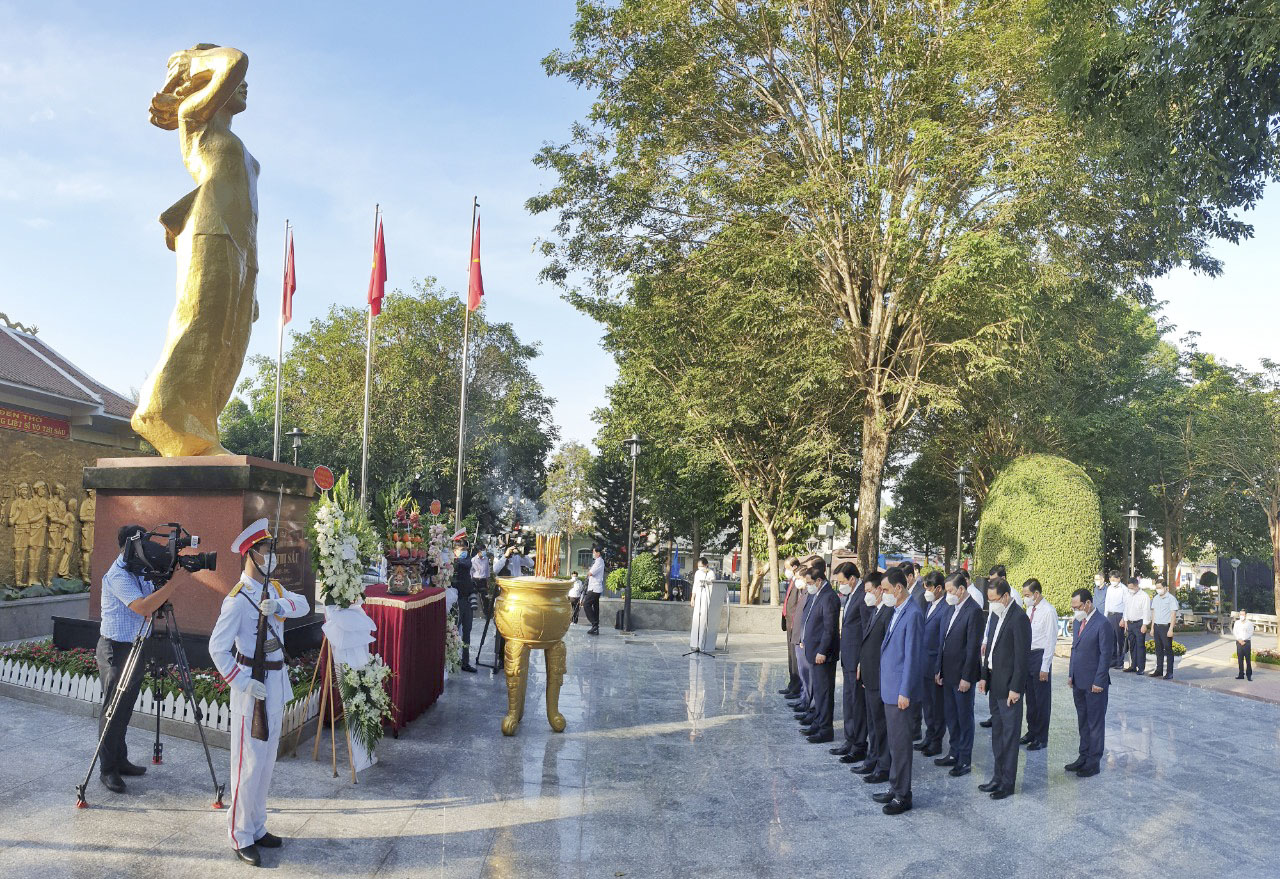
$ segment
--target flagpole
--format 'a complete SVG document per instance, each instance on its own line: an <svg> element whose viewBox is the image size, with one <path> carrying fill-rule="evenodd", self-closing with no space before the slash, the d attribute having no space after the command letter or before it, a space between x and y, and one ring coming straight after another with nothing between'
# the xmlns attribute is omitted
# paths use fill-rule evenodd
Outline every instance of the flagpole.
<svg viewBox="0 0 1280 879"><path fill-rule="evenodd" d="M369 426L372 350L373 326L373 312L371 303L367 303L366 360L366 367L364 395L360 501L363 506L367 506L367 466L369 435ZM374 240L376 249L377 232L380 209L380 205L375 204Z"/></svg>
<svg viewBox="0 0 1280 879"><path fill-rule="evenodd" d="M281 310L278 319L278 345L274 419L273 446L273 461L279 462L280 458L281 412L281 380L284 322L284 301L283 297L289 295L287 289L282 292ZM287 218L285 222L283 271L285 279L284 284L287 285L290 222Z"/></svg>
<svg viewBox="0 0 1280 879"><path fill-rule="evenodd" d="M463 472L467 394L468 383L467 378L469 347L470 283L474 268L474 259L469 256L468 283L467 298L464 302L464 338L461 375L460 415L459 420L455 512L455 532L461 530L461 518L463 483ZM471 254L474 245L476 220L478 209L478 196L473 196L473 214L467 252Z"/></svg>

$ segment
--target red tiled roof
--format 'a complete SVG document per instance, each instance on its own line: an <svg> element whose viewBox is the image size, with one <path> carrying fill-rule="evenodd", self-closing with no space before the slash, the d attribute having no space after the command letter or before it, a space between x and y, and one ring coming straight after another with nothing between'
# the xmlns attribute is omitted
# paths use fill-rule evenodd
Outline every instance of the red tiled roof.
<svg viewBox="0 0 1280 879"><path fill-rule="evenodd" d="M35 336L0 325L0 380L41 392L53 394L87 404L101 407L103 414L125 419L130 418L135 407L131 401L88 376Z"/></svg>

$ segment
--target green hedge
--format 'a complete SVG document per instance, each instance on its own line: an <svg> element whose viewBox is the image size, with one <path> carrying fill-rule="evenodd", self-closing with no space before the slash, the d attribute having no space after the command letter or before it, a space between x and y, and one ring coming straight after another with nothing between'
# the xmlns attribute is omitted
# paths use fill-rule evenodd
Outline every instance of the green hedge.
<svg viewBox="0 0 1280 879"><path fill-rule="evenodd" d="M1032 576L1041 582L1045 596L1062 615L1068 613L1071 592L1080 587L1093 588L1093 575L1101 569L1102 549L1102 525L1098 495L1090 477L1079 467L1063 458L1037 454L1016 459L995 480L982 511L975 551L976 573L985 574L994 564L1005 564L1011 586L1017 589Z"/></svg>
<svg viewBox="0 0 1280 879"><path fill-rule="evenodd" d="M632 599L658 599L662 598L663 571L656 557L650 552L636 555L632 563L631 576ZM608 589L619 595L623 594L626 586L627 570L625 565L611 572L606 579L606 585Z"/></svg>

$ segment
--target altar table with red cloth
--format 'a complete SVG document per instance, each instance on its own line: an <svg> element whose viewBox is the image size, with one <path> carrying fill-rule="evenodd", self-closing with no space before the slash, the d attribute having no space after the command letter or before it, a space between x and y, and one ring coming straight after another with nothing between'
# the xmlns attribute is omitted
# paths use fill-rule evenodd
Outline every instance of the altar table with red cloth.
<svg viewBox="0 0 1280 879"><path fill-rule="evenodd" d="M428 587L413 595L390 595L385 584L366 586L363 608L376 625L375 640L370 646L371 651L378 653L394 674L389 680L391 700L395 707L392 731L397 732L430 707L444 690L446 603L443 589Z"/></svg>

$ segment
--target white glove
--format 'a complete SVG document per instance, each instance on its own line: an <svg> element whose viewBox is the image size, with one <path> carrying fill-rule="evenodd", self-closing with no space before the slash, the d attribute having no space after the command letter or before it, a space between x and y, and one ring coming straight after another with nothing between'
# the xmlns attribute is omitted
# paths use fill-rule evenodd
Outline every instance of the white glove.
<svg viewBox="0 0 1280 879"><path fill-rule="evenodd" d="M281 602L276 599L267 597L262 599L259 605L260 612L264 615L271 615L278 614L282 607Z"/></svg>
<svg viewBox="0 0 1280 879"><path fill-rule="evenodd" d="M255 699L265 699L267 695L267 689L265 683L253 679L247 676L243 677L237 676L236 680L232 684L232 689L238 693L246 693Z"/></svg>

